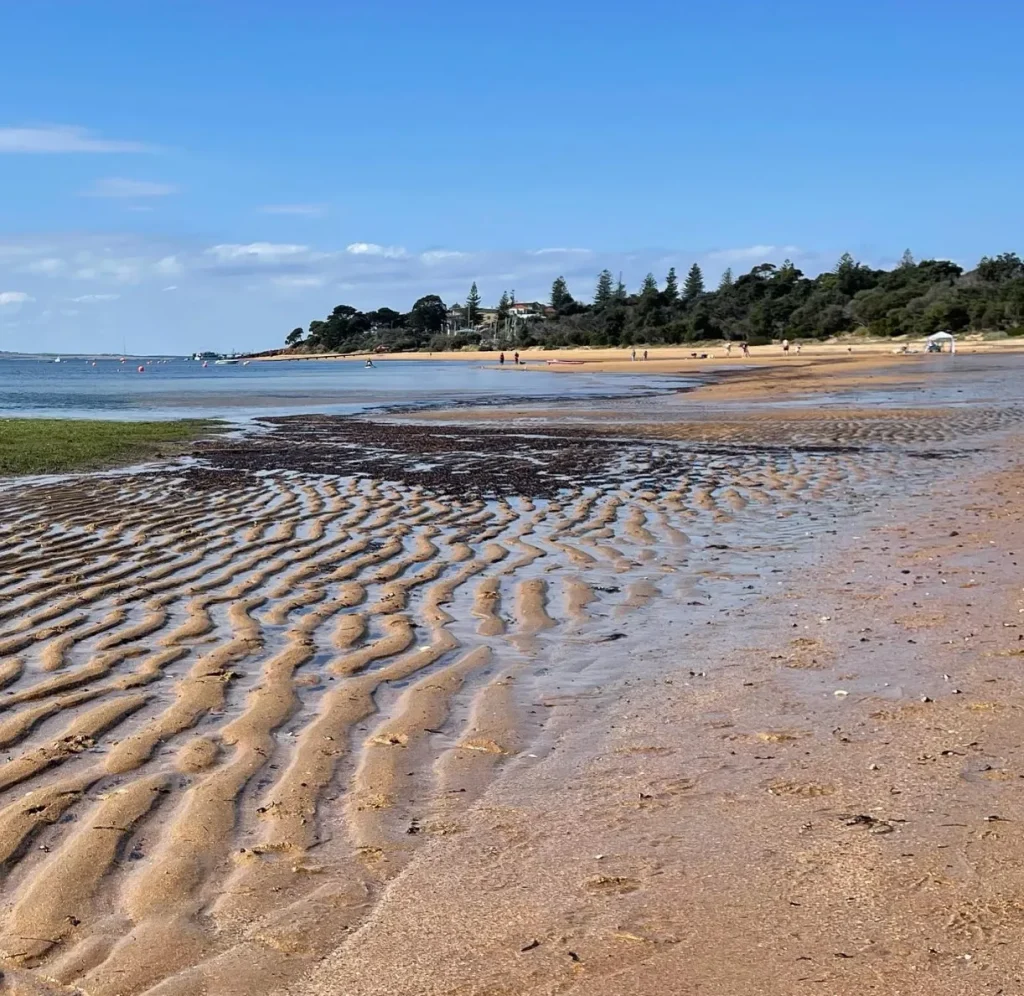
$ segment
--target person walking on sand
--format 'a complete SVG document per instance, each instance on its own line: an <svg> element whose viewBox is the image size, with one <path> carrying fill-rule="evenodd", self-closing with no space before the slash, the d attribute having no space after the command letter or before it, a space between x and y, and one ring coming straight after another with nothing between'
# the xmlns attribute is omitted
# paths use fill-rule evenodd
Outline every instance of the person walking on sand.
<svg viewBox="0 0 1024 996"><path fill-rule="evenodd" d="M727 357L731 356L732 350L732 345L731 341L726 343L725 349Z"/></svg>
<svg viewBox="0 0 1024 996"><path fill-rule="evenodd" d="M518 351L514 351L514 365L519 365L520 361L520 355Z"/></svg>
<svg viewBox="0 0 1024 996"><path fill-rule="evenodd" d="M788 339L782 339L782 349L784 354L789 354L789 343Z"/></svg>
<svg viewBox="0 0 1024 996"><path fill-rule="evenodd" d="M636 361L637 357L636 351L634 347L631 353L631 361Z"/></svg>
<svg viewBox="0 0 1024 996"><path fill-rule="evenodd" d="M646 348L643 352L643 360L646 361L648 360L648 351Z"/></svg>
<svg viewBox="0 0 1024 996"><path fill-rule="evenodd" d="M745 341L741 343L741 349L742 353L745 358L749 358L749 344Z"/></svg>

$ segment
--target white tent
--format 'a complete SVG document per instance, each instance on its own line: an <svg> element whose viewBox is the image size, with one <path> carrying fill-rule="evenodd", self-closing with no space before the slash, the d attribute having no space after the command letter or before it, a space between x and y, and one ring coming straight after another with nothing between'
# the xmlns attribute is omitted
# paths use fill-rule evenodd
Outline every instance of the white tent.
<svg viewBox="0 0 1024 996"><path fill-rule="evenodd" d="M954 336L948 331L939 331L927 337L926 341L930 344L935 343L939 350L941 351L943 345L948 342L951 354L955 354L956 350L956 341Z"/></svg>

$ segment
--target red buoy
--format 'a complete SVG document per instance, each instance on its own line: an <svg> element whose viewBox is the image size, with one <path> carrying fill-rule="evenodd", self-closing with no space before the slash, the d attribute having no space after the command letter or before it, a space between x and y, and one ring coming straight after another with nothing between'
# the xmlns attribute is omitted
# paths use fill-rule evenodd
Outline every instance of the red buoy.
<svg viewBox="0 0 1024 996"><path fill-rule="evenodd" d="M138 368L138 372L141 373L145 372L145 367L141 364Z"/></svg>

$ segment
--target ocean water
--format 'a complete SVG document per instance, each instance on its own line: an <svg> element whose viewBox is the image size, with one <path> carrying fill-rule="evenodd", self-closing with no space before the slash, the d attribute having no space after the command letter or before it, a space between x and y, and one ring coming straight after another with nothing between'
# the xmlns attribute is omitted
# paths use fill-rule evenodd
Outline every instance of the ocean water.
<svg viewBox="0 0 1024 996"><path fill-rule="evenodd" d="M248 365L208 365L187 359L133 358L124 363L114 360L0 358L0 416L124 419L166 419L206 417L243 421L262 416L304 413L346 414L395 405L430 406L434 405L626 395L693 385L694 381L678 377L652 376L640 382L634 377L580 373L554 373L537 364L519 368L475 361L378 361L371 370L361 361L252 362Z"/></svg>

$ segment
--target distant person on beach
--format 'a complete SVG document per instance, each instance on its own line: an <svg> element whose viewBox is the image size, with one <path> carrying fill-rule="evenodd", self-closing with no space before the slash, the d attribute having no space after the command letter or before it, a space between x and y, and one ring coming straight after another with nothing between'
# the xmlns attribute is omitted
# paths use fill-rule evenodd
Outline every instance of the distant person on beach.
<svg viewBox="0 0 1024 996"><path fill-rule="evenodd" d="M643 360L646 361L648 360L648 350L645 349L643 352Z"/></svg>
<svg viewBox="0 0 1024 996"><path fill-rule="evenodd" d="M631 361L636 361L637 357L636 351L634 348L631 353Z"/></svg>
<svg viewBox="0 0 1024 996"><path fill-rule="evenodd" d="M520 355L518 351L514 351L514 363L515 365L519 365L520 361Z"/></svg>
<svg viewBox="0 0 1024 996"><path fill-rule="evenodd" d="M741 350L744 357L749 357L749 344L745 341L741 343Z"/></svg>
<svg viewBox="0 0 1024 996"><path fill-rule="evenodd" d="M369 368L373 368L375 366L374 365L371 359L367 359L365 362L365 367Z"/></svg>
<svg viewBox="0 0 1024 996"><path fill-rule="evenodd" d="M504 352L501 352L499 356L499 363L500 365L504 365L505 361L505 356Z"/></svg>
<svg viewBox="0 0 1024 996"><path fill-rule="evenodd" d="M732 349L732 342L727 342L725 347L726 355L731 357Z"/></svg>
<svg viewBox="0 0 1024 996"><path fill-rule="evenodd" d="M782 349L784 354L789 354L789 343L788 339L782 339Z"/></svg>

